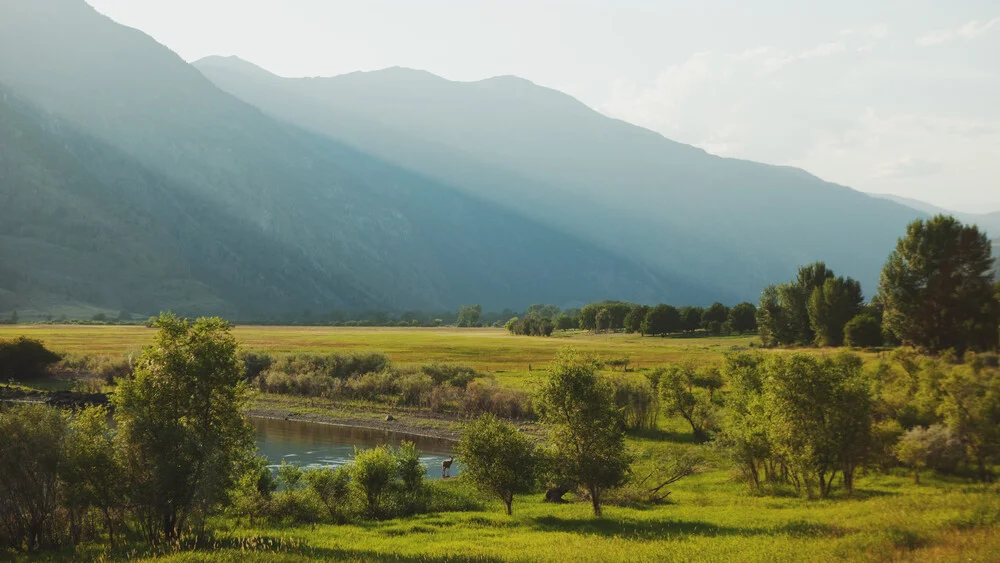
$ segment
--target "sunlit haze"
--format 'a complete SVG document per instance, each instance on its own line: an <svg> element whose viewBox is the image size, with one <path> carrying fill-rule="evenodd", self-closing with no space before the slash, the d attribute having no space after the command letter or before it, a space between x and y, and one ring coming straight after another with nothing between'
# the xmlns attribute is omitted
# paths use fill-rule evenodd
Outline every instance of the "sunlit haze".
<svg viewBox="0 0 1000 563"><path fill-rule="evenodd" d="M282 2L163 0L89 0L93 6L116 21L143 30L190 62L211 54L236 55L282 76L324 76L396 66L424 69L449 79L467 81L510 73L572 95L595 109L720 155L801 167L823 178L868 192L901 195L966 212L1000 211L1000 71L1000 6L989 0L949 2L905 1L815 3L789 0L684 2L629 1L615 2L536 1L484 2L433 0L423 2L294 0Z"/></svg>

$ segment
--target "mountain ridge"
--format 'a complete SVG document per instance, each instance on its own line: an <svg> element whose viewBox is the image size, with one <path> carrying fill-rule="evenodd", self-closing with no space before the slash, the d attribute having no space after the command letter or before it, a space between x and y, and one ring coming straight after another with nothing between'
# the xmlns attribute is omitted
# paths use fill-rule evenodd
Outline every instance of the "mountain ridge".
<svg viewBox="0 0 1000 563"><path fill-rule="evenodd" d="M249 231L245 238L276 250L261 260L278 268L271 282L260 282L265 295L283 295L297 286L279 276L286 254L302 274L302 287L313 287L303 297L270 304L270 298L249 296L227 306L247 316L264 313L276 307L327 310L331 308L448 309L474 301L493 308L523 307L534 301L563 302L586 301L614 295L645 302L671 296L678 300L708 299L699 288L675 282L666 275L527 218L334 141L272 118L216 87L199 72L145 34L116 24L82 2L50 1L0 5L0 51L22 53L22 57L0 59L0 83L39 108L32 119L42 122L50 114L122 158L101 170L105 182L119 170L148 170L183 199L185 212L196 217L207 241L221 240L229 224L212 225L212 217L233 217ZM109 308L125 307L111 295L79 296L68 282L46 298ZM48 187L37 175L24 174L5 185L8 194ZM18 253L18 261L33 260L38 264L4 263L4 271L28 269L43 264L59 264L52 256ZM237 299L235 281L254 274L253 268L219 284L214 293ZM151 299L131 306L145 313L173 307L172 299ZM91 274L87 282L122 289L113 276ZM4 307L20 307L25 295L6 289ZM36 237L61 236L63 225L50 221ZM170 217L156 228L177 229L179 218ZM242 247L232 257L244 261L254 249ZM206 261L206 249L197 248L189 258ZM12 242L5 242L0 255L11 256ZM46 274L59 279L68 273L60 270ZM56 147L62 140L56 137L46 146Z"/></svg>
<svg viewBox="0 0 1000 563"><path fill-rule="evenodd" d="M873 289L883 260L913 214L907 207L873 198L859 191L823 181L804 170L720 157L666 138L655 132L604 116L565 94L550 97L544 87L529 87L530 95L512 97L488 81L455 82L440 78L415 84L388 81L377 71L324 78L282 78L261 69L252 80L244 73L227 71L225 61L210 60L193 63L219 87L278 118L377 155L406 168L440 179L535 217L549 217L559 228L602 244L612 250L665 271L679 273L692 283L712 283L745 299L754 298L762 286L793 274L798 264L822 259ZM581 226L601 222L596 216L578 210L566 214L559 204L569 199L609 217L599 230ZM827 232L847 223L863 227L841 245ZM829 221L808 206L833 212Z"/></svg>

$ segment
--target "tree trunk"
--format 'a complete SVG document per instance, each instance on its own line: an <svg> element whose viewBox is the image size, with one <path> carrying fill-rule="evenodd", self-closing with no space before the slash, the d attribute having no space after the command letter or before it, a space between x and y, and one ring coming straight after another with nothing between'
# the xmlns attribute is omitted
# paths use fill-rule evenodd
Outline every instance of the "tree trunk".
<svg viewBox="0 0 1000 563"><path fill-rule="evenodd" d="M591 487L590 489L593 510L594 516L598 518L602 516L599 494L599 487Z"/></svg>
<svg viewBox="0 0 1000 563"><path fill-rule="evenodd" d="M512 507L513 495L511 494L502 499L505 505L506 513L508 516L512 516Z"/></svg>

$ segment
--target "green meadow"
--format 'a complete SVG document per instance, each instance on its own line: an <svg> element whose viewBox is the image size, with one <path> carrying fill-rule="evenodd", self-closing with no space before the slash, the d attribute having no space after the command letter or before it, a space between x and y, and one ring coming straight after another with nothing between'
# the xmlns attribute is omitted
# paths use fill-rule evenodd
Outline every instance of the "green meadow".
<svg viewBox="0 0 1000 563"><path fill-rule="evenodd" d="M512 517L504 516L500 502L480 496L459 478L431 484L442 504L432 513L383 521L297 525L274 523L253 526L232 517L214 518L211 550L182 545L161 547L155 554L144 545L119 547L113 552L92 543L73 552L46 553L42 557L61 559L143 559L155 556L177 561L291 561L307 558L327 560L482 561L984 561L1000 561L1000 486L923 472L918 486L903 468L884 473L868 470L859 477L852 498L838 487L829 499L809 500L780 487L765 494L752 493L713 446L695 445L689 428L681 420L661 418L658 430L632 432L627 440L641 459L667 448L703 448L706 458L697 474L673 484L666 503L633 507L623 502L607 505L603 519L594 519L588 502L544 503L541 493L517 496ZM750 347L756 337L650 338L619 334L560 333L554 338L516 337L495 329L429 329L270 327L236 327L235 334L245 348L281 353L379 350L398 365L451 363L471 366L496 377L504 385L531 391L560 348L570 345L608 360L628 356L630 370L642 371L671 362L717 363L727 351ZM153 330L142 327L32 325L0 328L0 339L24 335L41 340L52 350L73 355L122 355L151 341ZM337 420L379 419L381 411L354 404L266 394L257 398L258 405ZM451 432L461 429L461 419L439 419L434 423ZM811 349L812 354L833 353L822 349ZM863 353L868 361L877 353ZM543 436L544 427L531 432ZM635 473L644 471L640 460Z"/></svg>

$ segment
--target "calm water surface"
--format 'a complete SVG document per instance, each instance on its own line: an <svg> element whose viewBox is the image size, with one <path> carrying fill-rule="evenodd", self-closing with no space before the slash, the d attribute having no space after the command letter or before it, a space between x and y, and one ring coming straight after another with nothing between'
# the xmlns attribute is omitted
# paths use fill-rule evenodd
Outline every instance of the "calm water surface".
<svg viewBox="0 0 1000 563"><path fill-rule="evenodd" d="M355 447L364 449L386 444L397 446L403 441L413 441L421 455L421 461L427 468L427 478L441 479L441 463L453 454L454 442L445 440L384 431L280 419L252 418L256 433L256 442L261 453L276 467L283 461L305 467L337 467L350 462L353 458ZM450 476L456 476L461 469L456 461L451 467Z"/></svg>

